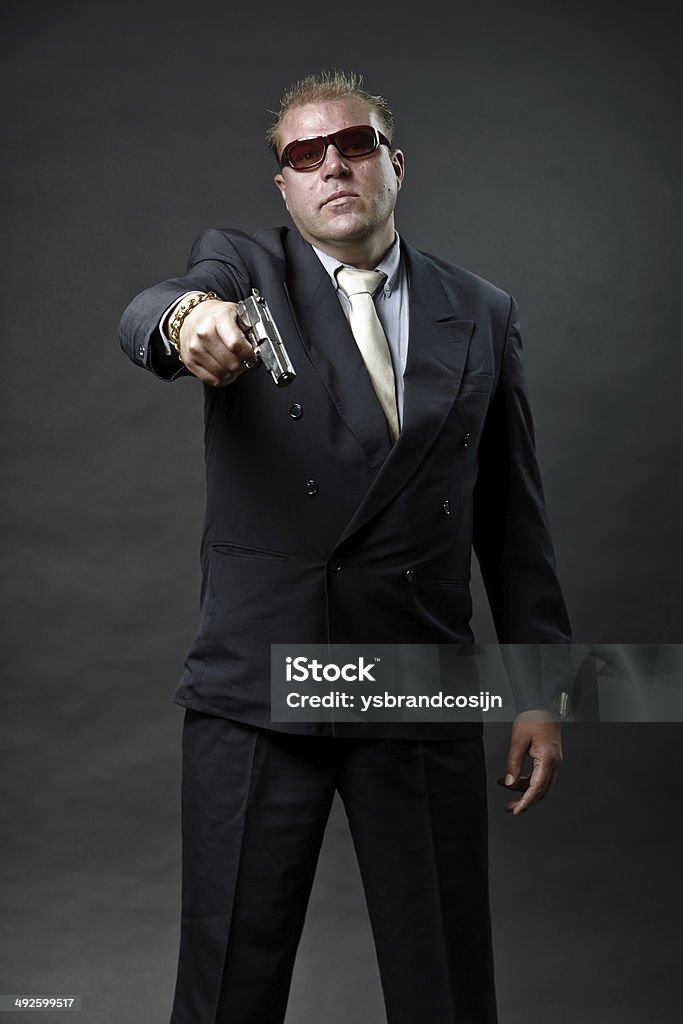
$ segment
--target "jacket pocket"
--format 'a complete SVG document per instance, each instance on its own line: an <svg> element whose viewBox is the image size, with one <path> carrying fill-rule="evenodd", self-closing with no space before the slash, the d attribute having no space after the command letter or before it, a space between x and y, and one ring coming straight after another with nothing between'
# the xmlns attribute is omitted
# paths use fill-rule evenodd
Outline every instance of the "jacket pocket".
<svg viewBox="0 0 683 1024"><path fill-rule="evenodd" d="M438 578L437 578L433 578L434 585L442 587L467 587L471 583L469 579Z"/></svg>
<svg viewBox="0 0 683 1024"><path fill-rule="evenodd" d="M249 546L226 543L211 543L211 549L216 553L227 556L235 557L282 561L290 560L287 554L277 551Z"/></svg>
<svg viewBox="0 0 683 1024"><path fill-rule="evenodd" d="M492 389L493 375L489 373L480 373L468 373L463 378L458 393L460 395L471 393L490 393Z"/></svg>

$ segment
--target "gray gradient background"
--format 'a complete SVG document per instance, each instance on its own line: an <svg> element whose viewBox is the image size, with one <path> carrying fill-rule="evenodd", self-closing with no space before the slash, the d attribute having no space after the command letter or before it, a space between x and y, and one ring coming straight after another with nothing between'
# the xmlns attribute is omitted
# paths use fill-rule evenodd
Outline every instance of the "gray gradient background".
<svg viewBox="0 0 683 1024"><path fill-rule="evenodd" d="M6 150L2 330L4 636L2 698L0 992L77 992L83 995L82 1024L168 1021L177 950L179 895L179 738L183 713L168 701L197 617L198 545L202 507L201 388L192 380L167 386L131 366L117 348L117 318L134 292L182 269L192 240L206 226L265 227L285 218L261 138L270 108L289 79L325 66L353 67L393 102L408 166L397 225L413 244L460 263L512 292L520 303L529 377L559 568L578 641L681 643L681 341L677 26L674 4L420 3L400 14L393 5L244 5L133 3L4 4ZM521 820L507 817L495 778L504 768L508 726L489 728L492 908L502 1024L674 1022L680 1009L681 726L591 726L565 729L565 766L552 798ZM287 1024L380 1024L384 1017L371 937L343 813L334 808L295 973ZM477 592L479 640L494 640L480 587Z"/></svg>

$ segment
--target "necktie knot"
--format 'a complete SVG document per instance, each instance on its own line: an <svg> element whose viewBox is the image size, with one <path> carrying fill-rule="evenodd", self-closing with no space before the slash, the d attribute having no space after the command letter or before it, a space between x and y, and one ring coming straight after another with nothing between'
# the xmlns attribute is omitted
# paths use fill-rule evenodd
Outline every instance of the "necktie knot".
<svg viewBox="0 0 683 1024"><path fill-rule="evenodd" d="M339 288L350 298L355 295L366 293L372 296L378 288L386 279L387 275L379 271L360 270L353 268L341 267L335 272Z"/></svg>

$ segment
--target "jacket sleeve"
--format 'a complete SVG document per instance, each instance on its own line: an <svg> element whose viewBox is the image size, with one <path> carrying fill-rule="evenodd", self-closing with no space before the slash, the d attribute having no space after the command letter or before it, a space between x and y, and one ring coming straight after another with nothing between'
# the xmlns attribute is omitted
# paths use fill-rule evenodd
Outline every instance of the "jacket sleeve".
<svg viewBox="0 0 683 1024"><path fill-rule="evenodd" d="M224 301L238 301L250 292L248 272L232 240L223 231L211 229L202 233L193 246L184 275L166 280L143 291L132 300L122 315L119 327L119 337L122 348L133 362L149 370L162 380L171 381L181 376L190 375L175 352L168 355L158 328L165 311L187 291L214 291Z"/></svg>
<svg viewBox="0 0 683 1024"><path fill-rule="evenodd" d="M474 547L478 558L504 662L518 711L542 706L555 708L564 717L563 707L572 693L573 675L569 647L550 649L544 645L571 644L571 629L555 566L555 561L541 478L535 451L535 435L524 370L517 304L511 297L500 373L482 436L478 478L474 494Z"/></svg>
<svg viewBox="0 0 683 1024"><path fill-rule="evenodd" d="M479 455L479 473L474 495L474 543L500 643L529 644L570 643L571 635L567 612L556 573L554 556L540 473L536 457L534 429L525 377L516 301L511 297L499 377L485 424Z"/></svg>

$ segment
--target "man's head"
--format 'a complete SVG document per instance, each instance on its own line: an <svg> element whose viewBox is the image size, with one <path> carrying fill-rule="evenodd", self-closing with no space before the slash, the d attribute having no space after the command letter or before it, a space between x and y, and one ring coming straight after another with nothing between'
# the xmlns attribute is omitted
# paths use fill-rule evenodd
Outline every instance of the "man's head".
<svg viewBox="0 0 683 1024"><path fill-rule="evenodd" d="M298 82L284 93L276 119L268 135L268 141L280 162L287 147L298 139L317 139L310 152L293 152L291 161L285 160L275 180L294 223L307 241L349 263L375 265L392 243L394 236L393 213L404 172L403 152L392 147L394 120L386 101L361 89L359 76L336 73L311 76ZM376 132L332 139L328 137L354 126L369 126Z"/></svg>

